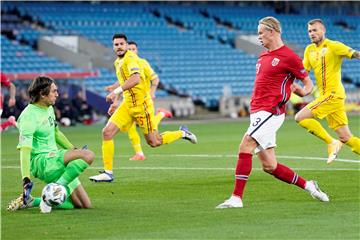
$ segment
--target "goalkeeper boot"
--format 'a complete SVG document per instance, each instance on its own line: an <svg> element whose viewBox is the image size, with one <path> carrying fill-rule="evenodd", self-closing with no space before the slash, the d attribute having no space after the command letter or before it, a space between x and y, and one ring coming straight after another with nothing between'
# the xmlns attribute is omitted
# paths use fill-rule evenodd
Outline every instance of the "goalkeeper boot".
<svg viewBox="0 0 360 240"><path fill-rule="evenodd" d="M342 146L342 143L338 140L336 140L332 143L328 144L328 157L327 164L329 164L333 162L336 158Z"/></svg>
<svg viewBox="0 0 360 240"><path fill-rule="evenodd" d="M305 186L305 190L309 192L311 196L315 199L317 199L323 202L329 202L329 198L327 194L321 191L316 181L310 180L311 181L307 181Z"/></svg>
<svg viewBox="0 0 360 240"><path fill-rule="evenodd" d="M93 176L89 177L90 181L97 182L111 182L115 179L114 178L112 173L109 173L105 171L100 171L100 174Z"/></svg>
<svg viewBox="0 0 360 240"><path fill-rule="evenodd" d="M23 198L23 194L22 193L19 197L11 201L8 205L7 210L10 211L15 211L33 207L32 202L33 204L34 199L30 194L27 203L28 204L24 204Z"/></svg>
<svg viewBox="0 0 360 240"><path fill-rule="evenodd" d="M27 204L29 200L30 196L33 186L33 181L32 183L28 177L25 177L23 180L23 197L24 205L28 205Z"/></svg>
<svg viewBox="0 0 360 240"><path fill-rule="evenodd" d="M241 208L243 207L243 203L240 197L236 196L232 196L224 202L220 204L215 208L219 209L234 208Z"/></svg>
<svg viewBox="0 0 360 240"><path fill-rule="evenodd" d="M195 134L194 134L188 130L187 126L180 126L179 131L180 129L183 133L183 137L182 138L187 140L194 144L198 143L197 142L197 138Z"/></svg>

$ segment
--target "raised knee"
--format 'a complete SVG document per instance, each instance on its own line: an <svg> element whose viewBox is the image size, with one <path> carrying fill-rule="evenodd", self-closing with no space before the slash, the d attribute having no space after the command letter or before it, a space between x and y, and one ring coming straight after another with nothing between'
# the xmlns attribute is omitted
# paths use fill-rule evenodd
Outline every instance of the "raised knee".
<svg viewBox="0 0 360 240"><path fill-rule="evenodd" d="M90 165L92 164L95 157L95 155L92 151L88 150L85 150L84 157L83 161L84 160L85 161Z"/></svg>

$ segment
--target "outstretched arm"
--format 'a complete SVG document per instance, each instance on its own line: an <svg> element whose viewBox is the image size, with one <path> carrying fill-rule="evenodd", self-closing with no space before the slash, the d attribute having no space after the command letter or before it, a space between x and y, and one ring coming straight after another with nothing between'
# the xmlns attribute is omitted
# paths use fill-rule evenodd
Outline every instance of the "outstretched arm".
<svg viewBox="0 0 360 240"><path fill-rule="evenodd" d="M21 174L23 179L27 177L29 180L30 178L30 162L31 152L31 148L27 147L21 147L20 150L20 160Z"/></svg>

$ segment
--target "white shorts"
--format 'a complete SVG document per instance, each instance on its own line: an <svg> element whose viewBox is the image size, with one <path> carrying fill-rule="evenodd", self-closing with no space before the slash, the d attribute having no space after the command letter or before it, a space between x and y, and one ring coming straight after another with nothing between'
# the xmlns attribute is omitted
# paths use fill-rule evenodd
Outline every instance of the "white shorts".
<svg viewBox="0 0 360 240"><path fill-rule="evenodd" d="M285 114L275 115L269 112L264 111L260 111L250 115L250 125L246 133L247 134L257 141L258 145L254 152L257 153L265 149L276 147L276 133L283 123L285 118Z"/></svg>

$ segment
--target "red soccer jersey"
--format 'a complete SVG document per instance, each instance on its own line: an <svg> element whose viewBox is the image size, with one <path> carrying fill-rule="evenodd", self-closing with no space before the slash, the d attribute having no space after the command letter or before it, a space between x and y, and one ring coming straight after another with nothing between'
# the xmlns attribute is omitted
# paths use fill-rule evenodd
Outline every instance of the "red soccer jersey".
<svg viewBox="0 0 360 240"><path fill-rule="evenodd" d="M288 47L284 45L280 48L271 52L267 51L263 52L259 57L256 66L256 76L253 93L251 100L251 114L262 110L270 112L277 115L285 112L285 103L289 100L291 93L290 87L295 79L303 79L309 75L303 66L301 58Z"/></svg>
<svg viewBox="0 0 360 240"><path fill-rule="evenodd" d="M9 87L10 85L10 81L7 77L2 71L1 73L1 86L4 86Z"/></svg>

